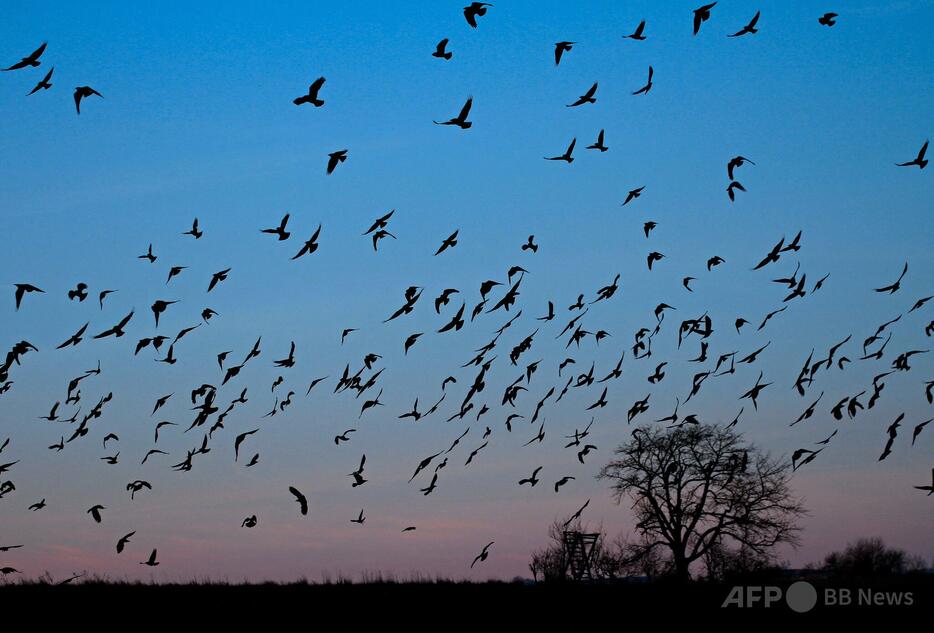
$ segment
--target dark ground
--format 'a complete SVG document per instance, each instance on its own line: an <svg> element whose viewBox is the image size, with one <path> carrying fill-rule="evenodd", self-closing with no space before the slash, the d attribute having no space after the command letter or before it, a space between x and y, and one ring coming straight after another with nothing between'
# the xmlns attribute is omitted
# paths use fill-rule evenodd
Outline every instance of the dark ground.
<svg viewBox="0 0 934 633"><path fill-rule="evenodd" d="M809 579L819 595L817 606L803 615L790 610L783 591L797 579L748 581L744 584L778 586L784 595L767 608L760 602L750 607L721 607L735 585L698 582L683 586L664 582L609 584L439 583L292 584L225 585L221 584L161 585L86 582L64 586L25 584L0 586L0 612L5 618L25 613L43 622L88 617L95 621L151 623L161 627L202 622L235 624L285 622L297 617L306 624L341 623L354 629L364 622L379 624L397 622L428 631L447 626L481 628L496 624L549 625L592 624L603 621L632 622L632 618L666 624L678 621L697 624L729 621L758 622L851 621L879 615L889 622L932 622L934 599L934 573L924 576L852 581ZM858 604L860 587L891 596L911 592L911 605L891 606ZM850 588L853 603L848 606L828 606L821 603L827 589Z"/></svg>

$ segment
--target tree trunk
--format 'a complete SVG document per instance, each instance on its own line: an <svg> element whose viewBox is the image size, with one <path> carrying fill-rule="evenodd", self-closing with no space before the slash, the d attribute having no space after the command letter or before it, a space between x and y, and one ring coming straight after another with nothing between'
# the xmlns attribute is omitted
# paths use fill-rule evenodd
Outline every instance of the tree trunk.
<svg viewBox="0 0 934 633"><path fill-rule="evenodd" d="M690 581L689 563L684 552L675 551L673 554L673 560L675 568L675 578L678 582L685 583Z"/></svg>

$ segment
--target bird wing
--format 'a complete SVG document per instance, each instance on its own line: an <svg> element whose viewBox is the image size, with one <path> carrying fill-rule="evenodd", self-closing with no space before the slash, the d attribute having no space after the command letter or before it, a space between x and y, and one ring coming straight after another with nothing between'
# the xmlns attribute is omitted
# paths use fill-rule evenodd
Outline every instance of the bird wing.
<svg viewBox="0 0 934 633"><path fill-rule="evenodd" d="M462 121L466 121L472 106L472 97L469 97L462 108L457 118Z"/></svg>
<svg viewBox="0 0 934 633"><path fill-rule="evenodd" d="M47 46L47 42L42 43L28 58L29 60L36 61L44 52Z"/></svg>

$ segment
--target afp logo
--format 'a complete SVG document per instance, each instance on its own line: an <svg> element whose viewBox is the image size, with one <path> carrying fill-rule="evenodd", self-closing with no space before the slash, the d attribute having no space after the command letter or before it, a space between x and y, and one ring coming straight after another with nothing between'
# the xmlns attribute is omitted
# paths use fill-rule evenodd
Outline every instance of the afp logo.
<svg viewBox="0 0 934 633"><path fill-rule="evenodd" d="M784 593L780 587L774 586L734 586L720 607L725 608L729 607L742 608L756 607L769 608L777 605L784 601L791 610L800 613L808 612L816 605L818 597L817 591L814 586L805 581L798 581L789 586Z"/></svg>

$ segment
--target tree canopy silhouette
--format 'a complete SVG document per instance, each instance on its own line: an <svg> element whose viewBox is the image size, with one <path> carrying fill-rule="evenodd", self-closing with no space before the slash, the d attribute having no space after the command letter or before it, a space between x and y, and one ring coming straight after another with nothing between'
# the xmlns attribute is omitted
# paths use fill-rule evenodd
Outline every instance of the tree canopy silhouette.
<svg viewBox="0 0 934 633"><path fill-rule="evenodd" d="M793 495L789 486L791 468L789 463L776 459L745 442L741 434L731 429L713 425L690 425L673 428L640 427L634 431L630 440L615 450L616 457L601 470L599 477L611 481L616 502L631 498L637 523L636 528L642 538L639 555L653 555L659 547L670 555L673 572L682 580L690 579L690 566L712 550L731 544L765 555L779 543L797 544L797 518L805 513L803 505Z"/></svg>
<svg viewBox="0 0 934 633"><path fill-rule="evenodd" d="M925 559L909 555L905 550L886 546L880 537L858 539L856 542L847 544L843 551L834 551L826 556L823 563L822 570L830 574L839 576L866 577L891 576L921 571L926 567Z"/></svg>

